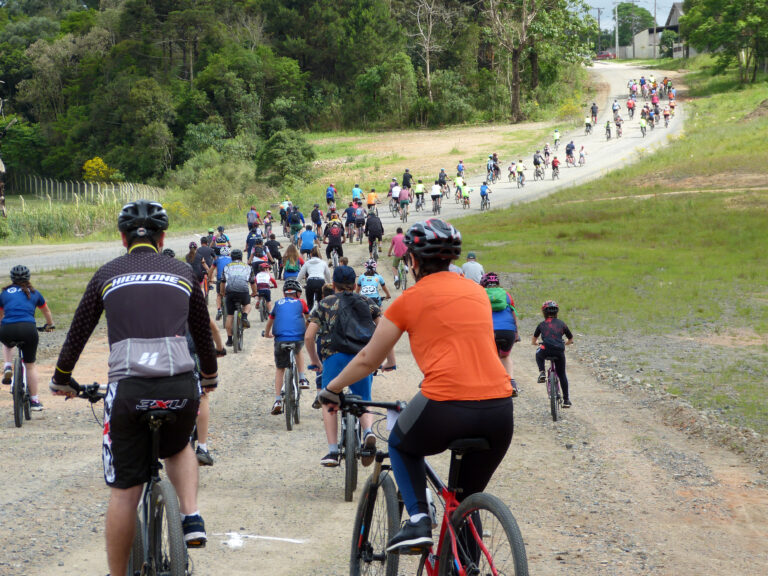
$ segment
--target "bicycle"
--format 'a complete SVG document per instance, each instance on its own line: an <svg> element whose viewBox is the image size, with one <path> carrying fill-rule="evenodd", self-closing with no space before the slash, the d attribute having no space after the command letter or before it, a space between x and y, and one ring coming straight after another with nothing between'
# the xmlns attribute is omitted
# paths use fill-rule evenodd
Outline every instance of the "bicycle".
<svg viewBox="0 0 768 576"><path fill-rule="evenodd" d="M331 250L331 255L332 267L336 268L339 264L339 260L338 247L333 247Z"/></svg>
<svg viewBox="0 0 768 576"><path fill-rule="evenodd" d="M393 197L390 197L389 206L390 212L393 218L397 218L399 209L399 204L398 200Z"/></svg>
<svg viewBox="0 0 768 576"><path fill-rule="evenodd" d="M300 423L300 403L301 389L299 383L299 376L296 361L296 342L282 342L279 344L282 349L288 349L290 356L290 367L285 369L283 383L283 411L285 415L286 427L288 431L292 431L293 425Z"/></svg>
<svg viewBox="0 0 768 576"><path fill-rule="evenodd" d="M544 180L544 175L545 177L544 171L539 164L535 167L534 176L534 180Z"/></svg>
<svg viewBox="0 0 768 576"><path fill-rule="evenodd" d="M462 196L461 191L461 187L457 186L455 192L455 203L458 204L461 202L461 198Z"/></svg>
<svg viewBox="0 0 768 576"><path fill-rule="evenodd" d="M521 170L519 173L518 171L517 182L517 188L519 188L524 187L525 183L525 178L524 174Z"/></svg>
<svg viewBox="0 0 768 576"><path fill-rule="evenodd" d="M489 195L486 195L481 198L481 211L488 210L490 209L490 200Z"/></svg>
<svg viewBox="0 0 768 576"><path fill-rule="evenodd" d="M400 208L400 218L403 223L406 223L408 218L409 205L408 203L406 204Z"/></svg>
<svg viewBox="0 0 768 576"><path fill-rule="evenodd" d="M585 127L585 135L590 135L592 132L592 125L590 124L586 124Z"/></svg>
<svg viewBox="0 0 768 576"><path fill-rule="evenodd" d="M269 315L267 302L266 302L265 298L261 297L260 299L259 306L260 321L265 322L268 318Z"/></svg>
<svg viewBox="0 0 768 576"><path fill-rule="evenodd" d="M616 136L617 138L621 138L623 134L623 132L622 123L621 125L620 123L616 125Z"/></svg>
<svg viewBox="0 0 768 576"><path fill-rule="evenodd" d="M561 418L561 413L563 402L559 381L555 367L556 357L545 357L545 361L550 363L547 372L546 382L547 388L547 392L550 404L550 411L554 422Z"/></svg>
<svg viewBox="0 0 768 576"><path fill-rule="evenodd" d="M646 135L646 131L647 132L646 126L640 126L641 132L643 139Z"/></svg>
<svg viewBox="0 0 768 576"><path fill-rule="evenodd" d="M400 281L400 287L403 291L407 288L408 278L408 268L403 260L401 259L397 270Z"/></svg>
<svg viewBox="0 0 768 576"><path fill-rule="evenodd" d="M344 494L344 500L350 503L353 499L353 494L357 487L358 475L358 459L361 454L361 441L362 441L360 425L358 419L347 409L340 409L341 421L341 434L338 447L341 461L344 462L345 471Z"/></svg>
<svg viewBox="0 0 768 576"><path fill-rule="evenodd" d="M243 337L244 329L242 316L243 310L241 302L237 302L235 305L235 309L233 313L232 330L233 348L233 352L237 353L243 350Z"/></svg>
<svg viewBox="0 0 768 576"><path fill-rule="evenodd" d="M579 158L579 159L578 163L580 167L585 165L585 157L582 153Z"/></svg>
<svg viewBox="0 0 768 576"><path fill-rule="evenodd" d="M552 180L560 179L559 178L559 166L555 166L552 170Z"/></svg>
<svg viewBox="0 0 768 576"><path fill-rule="evenodd" d="M435 500L439 501L443 511L438 544L427 549L415 548L399 554L415 553L420 556L417 574L431 576L505 574L527 576L528 568L525 547L519 527L509 508L498 497L485 493L474 493L459 503L457 496L457 483L463 456L467 453L489 449L485 438L458 439L450 444L451 457L448 485L442 481L430 464L426 462L426 474L428 483L427 496L433 528L437 526L437 510ZM355 576L372 573L396 576L401 555L386 552L388 542L398 529L403 505L391 473L391 465L384 463L390 454L377 450L374 469L364 486L355 517L350 558L350 575ZM359 417L370 408L382 408L388 411L387 419L394 419L405 407L405 402L367 402L344 396L342 407Z"/></svg>
<svg viewBox="0 0 768 576"><path fill-rule="evenodd" d="M379 245L379 241L377 238L372 244L371 256L374 261L378 261L379 257L379 253L380 249Z"/></svg>
<svg viewBox="0 0 768 576"><path fill-rule="evenodd" d="M470 207L470 197L468 196L463 196L462 199L462 209L469 209Z"/></svg>
<svg viewBox="0 0 768 576"><path fill-rule="evenodd" d="M417 212L420 211L424 210L425 206L424 194L416 194L416 199L415 208Z"/></svg>
<svg viewBox="0 0 768 576"><path fill-rule="evenodd" d="M433 215L437 215L440 214L441 208L441 197L434 197L432 198L433 204L432 209Z"/></svg>
<svg viewBox="0 0 768 576"><path fill-rule="evenodd" d="M11 385L11 391L13 402L13 410L15 427L21 428L24 420L31 421L31 397L28 387L26 373L26 367L23 361L22 347L25 342L17 341L11 341L8 346L11 348L17 348L18 352L13 364L13 373ZM38 332L42 332L48 330L47 326L37 327Z"/></svg>
<svg viewBox="0 0 768 576"><path fill-rule="evenodd" d="M160 429L164 424L173 422L176 417L173 411L162 409L149 409L140 419L150 427L151 439L150 479L143 487L142 494L137 512L134 538L129 558L127 574L131 576L139 575L156 576L184 576L188 574L189 560L182 525L177 494L171 482L159 476L162 465L159 459ZM71 379L70 386L77 391L77 397L85 399L94 404L106 396L106 386L97 383L81 386Z"/></svg>

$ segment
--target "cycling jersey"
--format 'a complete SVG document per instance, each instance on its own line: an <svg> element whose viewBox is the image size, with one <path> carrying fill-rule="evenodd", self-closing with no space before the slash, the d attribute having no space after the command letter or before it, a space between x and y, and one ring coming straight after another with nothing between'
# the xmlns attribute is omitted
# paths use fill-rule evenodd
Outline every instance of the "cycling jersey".
<svg viewBox="0 0 768 576"><path fill-rule="evenodd" d="M352 195L353 199L362 199L363 195L363 190L357 187L356 187L352 189Z"/></svg>
<svg viewBox="0 0 768 576"><path fill-rule="evenodd" d="M278 241L270 239L264 243L264 246L274 258L280 259L281 257L280 250L280 245Z"/></svg>
<svg viewBox="0 0 768 576"><path fill-rule="evenodd" d="M194 341L202 373L216 374L217 362L210 330L209 317L202 291L196 287L192 271L185 263L158 254L154 246L139 244L131 248L128 254L119 257L100 267L89 283L76 311L57 363L57 372L70 374L88 339L98 323L102 311L106 312L109 347L109 381L114 382L128 376L158 378L192 371L195 365L187 347L185 335L188 327Z"/></svg>
<svg viewBox="0 0 768 576"><path fill-rule="evenodd" d="M474 189L475 188L468 187L464 187L460 190L463 198L467 198L471 195L470 194Z"/></svg>
<svg viewBox="0 0 768 576"><path fill-rule="evenodd" d="M355 211L355 219L356 223L360 224L364 223L366 215L366 211L361 207L358 207Z"/></svg>
<svg viewBox="0 0 768 576"><path fill-rule="evenodd" d="M259 271L255 276L255 281L257 290L268 290L274 287L274 288L278 287L276 281L268 271Z"/></svg>
<svg viewBox="0 0 768 576"><path fill-rule="evenodd" d="M224 268L233 261L230 256L220 256L216 259L215 263L217 278L218 282L222 280Z"/></svg>
<svg viewBox="0 0 768 576"><path fill-rule="evenodd" d="M306 327L304 316L309 313L307 303L302 299L283 297L275 302L269 317L273 320L272 332L277 342L286 342L299 341L303 340Z"/></svg>
<svg viewBox="0 0 768 576"><path fill-rule="evenodd" d="M35 308L42 308L46 303L44 298L40 292L33 290L28 297L20 286L12 285L4 289L0 295L0 310L4 310L4 315L1 322L3 325L24 322L35 323Z"/></svg>
<svg viewBox="0 0 768 576"><path fill-rule="evenodd" d="M370 238L377 238L381 239L383 235L383 225L379 217L375 215L371 215L367 218L364 231Z"/></svg>
<svg viewBox="0 0 768 576"><path fill-rule="evenodd" d="M425 190L425 188L424 184L417 184L414 188L414 193L418 195L424 194Z"/></svg>
<svg viewBox="0 0 768 576"><path fill-rule="evenodd" d="M248 293L250 286L254 281L253 269L247 264L241 261L233 261L224 268L224 280L226 283L226 293Z"/></svg>
<svg viewBox="0 0 768 576"><path fill-rule="evenodd" d="M437 185L433 185L431 188L430 194L432 198L440 197L442 194L442 190L440 185L439 184Z"/></svg>
<svg viewBox="0 0 768 576"><path fill-rule="evenodd" d="M547 318L538 325L534 333L534 337L541 337L543 343L541 349L560 351L565 351L565 346L563 339L564 334L568 339L574 338L567 325L563 321L556 318Z"/></svg>
<svg viewBox="0 0 768 576"><path fill-rule="evenodd" d="M357 281L357 285L360 286L360 294L379 302L381 300L378 289L379 286L385 286L385 280L380 274L376 273L372 275L364 274L358 277Z"/></svg>
<svg viewBox="0 0 768 576"><path fill-rule="evenodd" d="M336 247L341 246L344 236L344 231L340 225L330 225L325 229L324 237L328 239L328 243L329 247Z"/></svg>
<svg viewBox="0 0 768 576"><path fill-rule="evenodd" d="M344 212L345 219L347 224L351 224L354 221L355 217L355 210L356 210L353 206L349 206Z"/></svg>
<svg viewBox="0 0 768 576"><path fill-rule="evenodd" d="M368 193L366 201L368 206L374 206L377 200L377 194L375 193Z"/></svg>
<svg viewBox="0 0 768 576"><path fill-rule="evenodd" d="M509 293L507 291L506 296L508 307L503 310L492 312L493 325L494 331L499 330L517 331L517 326L515 321L515 317L513 313L514 301Z"/></svg>
<svg viewBox="0 0 768 576"><path fill-rule="evenodd" d="M402 187L408 189L411 187L412 180L413 178L411 174L407 172L403 174L402 181Z"/></svg>
<svg viewBox="0 0 768 576"><path fill-rule="evenodd" d="M391 242L393 253L396 258L402 258L406 254L408 249L404 242L404 234L398 234L392 238Z"/></svg>
<svg viewBox="0 0 768 576"><path fill-rule="evenodd" d="M222 247L226 246L230 243L230 239L227 235L222 233L221 235L217 236L214 237L214 243L216 247L220 249Z"/></svg>
<svg viewBox="0 0 768 576"><path fill-rule="evenodd" d="M317 235L314 231L310 230L306 230L300 235L301 243L301 252L307 252L311 251L314 245Z"/></svg>

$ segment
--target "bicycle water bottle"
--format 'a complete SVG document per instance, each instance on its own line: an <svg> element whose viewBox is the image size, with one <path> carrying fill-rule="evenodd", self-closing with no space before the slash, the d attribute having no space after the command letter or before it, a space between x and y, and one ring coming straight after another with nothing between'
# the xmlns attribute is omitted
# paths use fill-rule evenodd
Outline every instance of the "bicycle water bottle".
<svg viewBox="0 0 768 576"><path fill-rule="evenodd" d="M436 508L433 497L431 489L427 487L426 493L429 511L429 515L431 520L431 524L433 529L437 528L437 523Z"/></svg>

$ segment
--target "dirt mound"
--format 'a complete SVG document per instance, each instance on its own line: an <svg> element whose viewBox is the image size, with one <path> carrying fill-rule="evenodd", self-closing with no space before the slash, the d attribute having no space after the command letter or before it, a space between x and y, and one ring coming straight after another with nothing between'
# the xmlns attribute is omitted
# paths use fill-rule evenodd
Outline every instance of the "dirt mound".
<svg viewBox="0 0 768 576"><path fill-rule="evenodd" d="M750 113L744 117L743 121L749 121L768 116L768 99L765 99L759 104L757 108Z"/></svg>

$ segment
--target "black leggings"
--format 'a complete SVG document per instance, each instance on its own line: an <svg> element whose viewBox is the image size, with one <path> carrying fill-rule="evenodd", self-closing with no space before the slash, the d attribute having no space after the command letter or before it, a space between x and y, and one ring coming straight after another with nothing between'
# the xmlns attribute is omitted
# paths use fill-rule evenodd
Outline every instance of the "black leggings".
<svg viewBox="0 0 768 576"><path fill-rule="evenodd" d="M546 350L540 348L536 353L536 362L540 372L544 372L545 368L545 358L549 357L553 357L557 358L555 362L555 368L558 378L559 378L564 400L569 400L569 387L566 372L566 363L565 352L561 350L554 350L550 349Z"/></svg>
<svg viewBox="0 0 768 576"><path fill-rule="evenodd" d="M0 341L7 346L14 343L22 343L21 347L24 363L35 363L38 344L38 331L34 322L20 322L18 323L7 323L0 326Z"/></svg>
<svg viewBox="0 0 768 576"><path fill-rule="evenodd" d="M312 309L315 300L320 301L322 298L322 289L325 284L324 278L314 277L306 279L306 292L307 304L310 310Z"/></svg>
<svg viewBox="0 0 768 576"><path fill-rule="evenodd" d="M393 472L410 516L419 513L427 513L425 456L437 454L445 451L451 442L465 438L487 438L491 448L486 451L470 452L463 457L458 484L462 490L457 496L460 501L472 494L483 491L506 454L513 435L513 404L511 398L506 398L478 401L431 401L418 392L400 416L389 438L389 451Z"/></svg>

